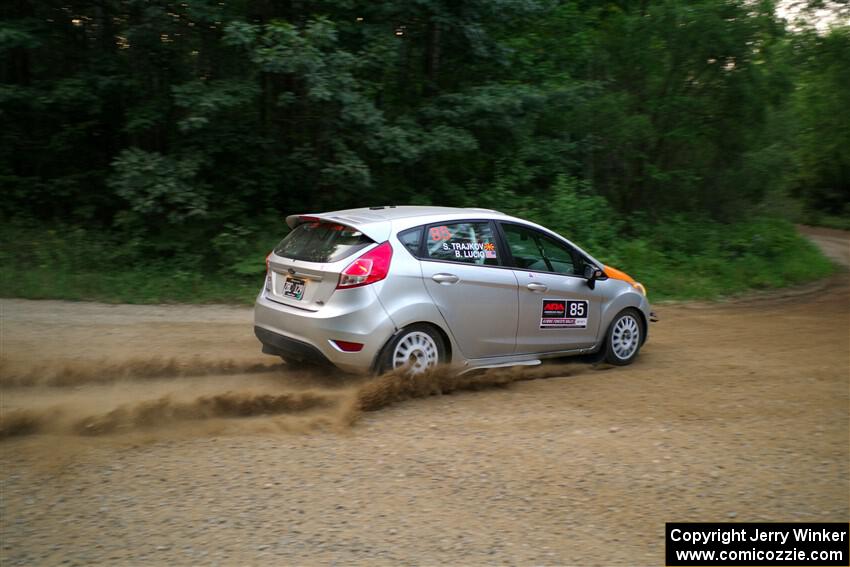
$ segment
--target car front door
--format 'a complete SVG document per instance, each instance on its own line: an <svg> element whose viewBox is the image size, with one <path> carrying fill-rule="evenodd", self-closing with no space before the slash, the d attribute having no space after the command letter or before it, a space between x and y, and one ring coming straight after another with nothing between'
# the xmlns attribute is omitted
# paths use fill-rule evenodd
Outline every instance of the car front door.
<svg viewBox="0 0 850 567"><path fill-rule="evenodd" d="M499 223L518 283L518 299L519 309L516 354L552 352L584 348L596 344L601 314L601 294L591 289L583 275L584 263L580 254L570 246L532 227L513 223Z"/></svg>
<svg viewBox="0 0 850 567"><path fill-rule="evenodd" d="M425 286L446 322L464 357L472 359L508 355L514 352L518 317L518 297L517 280L512 270L498 267L502 264L500 247L497 242L495 225L489 221L454 221L426 226L420 257Z"/></svg>

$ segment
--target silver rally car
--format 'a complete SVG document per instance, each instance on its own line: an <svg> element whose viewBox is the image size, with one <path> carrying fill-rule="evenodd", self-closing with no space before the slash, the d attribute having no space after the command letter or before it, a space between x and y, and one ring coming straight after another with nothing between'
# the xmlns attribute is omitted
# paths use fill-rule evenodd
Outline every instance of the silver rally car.
<svg viewBox="0 0 850 567"><path fill-rule="evenodd" d="M609 363L623 366L633 361L645 340L652 315L644 287L624 273L604 265L560 235L536 224L487 209L417 206L387 206L288 216L286 222L292 229L268 257L265 284L257 297L254 311L255 331L266 353L282 357L286 362L330 363L346 371L364 373L402 369L415 374L445 363L460 372L478 368L538 364L542 358L597 352Z"/></svg>

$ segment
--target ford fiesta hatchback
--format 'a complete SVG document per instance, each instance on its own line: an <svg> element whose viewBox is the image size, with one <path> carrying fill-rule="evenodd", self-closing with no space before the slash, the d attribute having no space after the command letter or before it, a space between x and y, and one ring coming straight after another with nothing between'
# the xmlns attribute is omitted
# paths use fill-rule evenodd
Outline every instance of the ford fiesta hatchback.
<svg viewBox="0 0 850 567"><path fill-rule="evenodd" d="M623 366L633 361L647 337L648 323L652 316L644 287L622 272L606 266L563 237L539 225L491 210L414 206L387 206L290 216L285 220L292 230L268 256L266 280L254 304L255 330L265 353L281 356L287 362L329 363L351 372L383 372L398 368L416 374L446 363L460 372L477 368L538 364L542 358L597 352L609 363Z"/></svg>

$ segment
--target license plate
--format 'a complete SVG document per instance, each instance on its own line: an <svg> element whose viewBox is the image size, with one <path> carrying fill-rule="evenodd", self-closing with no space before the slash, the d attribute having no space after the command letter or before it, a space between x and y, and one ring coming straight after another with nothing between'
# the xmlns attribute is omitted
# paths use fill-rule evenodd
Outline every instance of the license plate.
<svg viewBox="0 0 850 567"><path fill-rule="evenodd" d="M283 296L293 298L297 300L301 300L303 296L304 290L306 285L305 281L297 278L287 277L284 283L283 292Z"/></svg>

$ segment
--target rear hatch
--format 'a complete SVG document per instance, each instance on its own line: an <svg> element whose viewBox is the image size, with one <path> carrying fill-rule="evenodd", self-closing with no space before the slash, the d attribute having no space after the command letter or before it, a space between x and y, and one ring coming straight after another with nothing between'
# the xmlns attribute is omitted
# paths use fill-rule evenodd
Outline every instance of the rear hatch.
<svg viewBox="0 0 850 567"><path fill-rule="evenodd" d="M338 222L316 218L302 221L280 242L269 257L269 266L266 283L266 295L271 300L302 309L317 311L328 301L336 289L340 274L353 259L375 242L358 229Z"/></svg>

